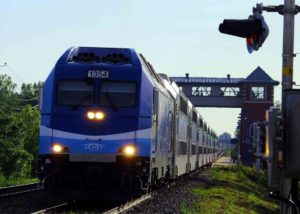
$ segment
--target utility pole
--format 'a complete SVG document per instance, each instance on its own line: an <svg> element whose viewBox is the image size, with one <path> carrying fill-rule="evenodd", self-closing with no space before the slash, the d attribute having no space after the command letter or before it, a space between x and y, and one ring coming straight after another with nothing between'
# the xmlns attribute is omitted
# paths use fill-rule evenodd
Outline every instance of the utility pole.
<svg viewBox="0 0 300 214"><path fill-rule="evenodd" d="M284 0L284 5L266 7L262 7L262 10L269 12L278 12L284 16L283 29L283 40L282 63L282 101L281 105L282 109L287 105L284 98L284 91L293 88L293 57L295 56L294 51L294 22L295 16L299 10L299 6L295 6L295 0ZM294 188L297 184L297 180L285 177L283 168L280 183L280 192L282 197L286 199L291 199L292 186ZM284 202L281 202L280 209L280 214L291 214L294 212L291 206ZM286 135L283 133L283 144L287 143ZM287 132L286 127L283 127L283 132Z"/></svg>
<svg viewBox="0 0 300 214"><path fill-rule="evenodd" d="M284 97L284 91L293 88L293 58L296 56L294 52L294 22L295 16L300 9L300 7L295 5L295 0L284 0L284 5L274 6L268 7L263 7L262 9L269 12L278 12L284 16L283 29L283 41L282 64L282 102L281 106L283 110L286 105ZM296 186L297 188L297 179L293 179L285 177L283 168L280 184L280 192L282 197L286 199L291 199L291 193ZM280 209L280 214L290 214L294 213L291 206L284 202L281 202ZM283 133L283 144L287 143L286 135ZM283 127L283 132L287 132L286 127Z"/></svg>
<svg viewBox="0 0 300 214"><path fill-rule="evenodd" d="M295 0L284 0L284 8L282 12L284 16L283 31L283 42L282 65L282 110L286 104L283 99L284 91L288 89L292 89L293 85L293 68L294 46L294 17L297 12L295 6ZM286 177L283 175L280 183L281 187L281 195L285 198L290 198L290 196L292 185L292 179ZM292 208L285 203L281 201L280 210L280 214L293 214ZM286 139L283 139L283 143L286 143ZM283 131L285 131L285 127L283 127Z"/></svg>

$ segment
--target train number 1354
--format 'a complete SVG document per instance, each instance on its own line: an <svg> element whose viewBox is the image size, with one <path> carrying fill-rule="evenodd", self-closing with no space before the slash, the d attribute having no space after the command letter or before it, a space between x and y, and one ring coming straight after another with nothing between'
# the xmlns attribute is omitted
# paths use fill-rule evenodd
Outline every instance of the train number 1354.
<svg viewBox="0 0 300 214"><path fill-rule="evenodd" d="M101 70L89 70L88 73L88 77L91 78L108 78L109 76L109 71Z"/></svg>

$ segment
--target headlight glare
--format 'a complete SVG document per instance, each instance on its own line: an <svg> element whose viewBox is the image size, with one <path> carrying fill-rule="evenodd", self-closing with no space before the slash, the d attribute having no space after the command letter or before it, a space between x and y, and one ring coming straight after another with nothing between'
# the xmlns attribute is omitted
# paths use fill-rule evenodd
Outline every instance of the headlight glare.
<svg viewBox="0 0 300 214"><path fill-rule="evenodd" d="M91 120L93 120L95 117L95 113L93 112L87 112L87 118Z"/></svg>
<svg viewBox="0 0 300 214"><path fill-rule="evenodd" d="M132 145L128 145L124 147L123 151L125 155L132 156L136 154L136 147Z"/></svg>
<svg viewBox="0 0 300 214"><path fill-rule="evenodd" d="M64 150L63 149L62 145L58 144L54 144L52 147L52 150L56 153L60 153Z"/></svg>
<svg viewBox="0 0 300 214"><path fill-rule="evenodd" d="M96 112L96 114L95 115L97 120L103 120L105 116L103 112Z"/></svg>
<svg viewBox="0 0 300 214"><path fill-rule="evenodd" d="M104 119L105 118L105 114L101 111L88 111L86 115L87 119L90 120L97 120L99 121Z"/></svg>

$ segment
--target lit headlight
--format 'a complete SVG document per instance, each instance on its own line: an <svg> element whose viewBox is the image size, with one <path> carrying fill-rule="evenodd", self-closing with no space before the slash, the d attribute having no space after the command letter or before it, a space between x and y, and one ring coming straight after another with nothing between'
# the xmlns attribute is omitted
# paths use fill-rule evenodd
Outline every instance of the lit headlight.
<svg viewBox="0 0 300 214"><path fill-rule="evenodd" d="M95 115L97 120L103 120L105 118L105 114L102 112L96 112L96 114Z"/></svg>
<svg viewBox="0 0 300 214"><path fill-rule="evenodd" d="M128 145L124 147L123 152L125 155L132 156L136 154L136 147L131 145Z"/></svg>
<svg viewBox="0 0 300 214"><path fill-rule="evenodd" d="M95 117L95 113L93 112L87 112L87 118L91 120L93 120Z"/></svg>
<svg viewBox="0 0 300 214"><path fill-rule="evenodd" d="M56 153L60 153L64 150L63 149L62 145L58 144L54 144L52 147L52 150Z"/></svg>
<svg viewBox="0 0 300 214"><path fill-rule="evenodd" d="M88 114L86 115L89 120L99 120L99 121L104 119L105 118L105 114L103 112L99 111L93 112L94 111L90 111L86 113Z"/></svg>

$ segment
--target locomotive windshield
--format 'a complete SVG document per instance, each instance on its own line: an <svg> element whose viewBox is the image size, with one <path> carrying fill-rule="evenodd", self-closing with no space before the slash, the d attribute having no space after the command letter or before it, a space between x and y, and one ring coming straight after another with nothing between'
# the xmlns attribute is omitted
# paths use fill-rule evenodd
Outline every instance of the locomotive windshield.
<svg viewBox="0 0 300 214"><path fill-rule="evenodd" d="M136 83L132 82L103 82L101 83L100 100L100 105L103 106L115 108L116 107L131 107L135 106L136 100Z"/></svg>
<svg viewBox="0 0 300 214"><path fill-rule="evenodd" d="M91 105L93 102L93 93L94 89L93 85L89 84L85 81L59 81L58 85L57 94L57 104L62 105L83 106Z"/></svg>

